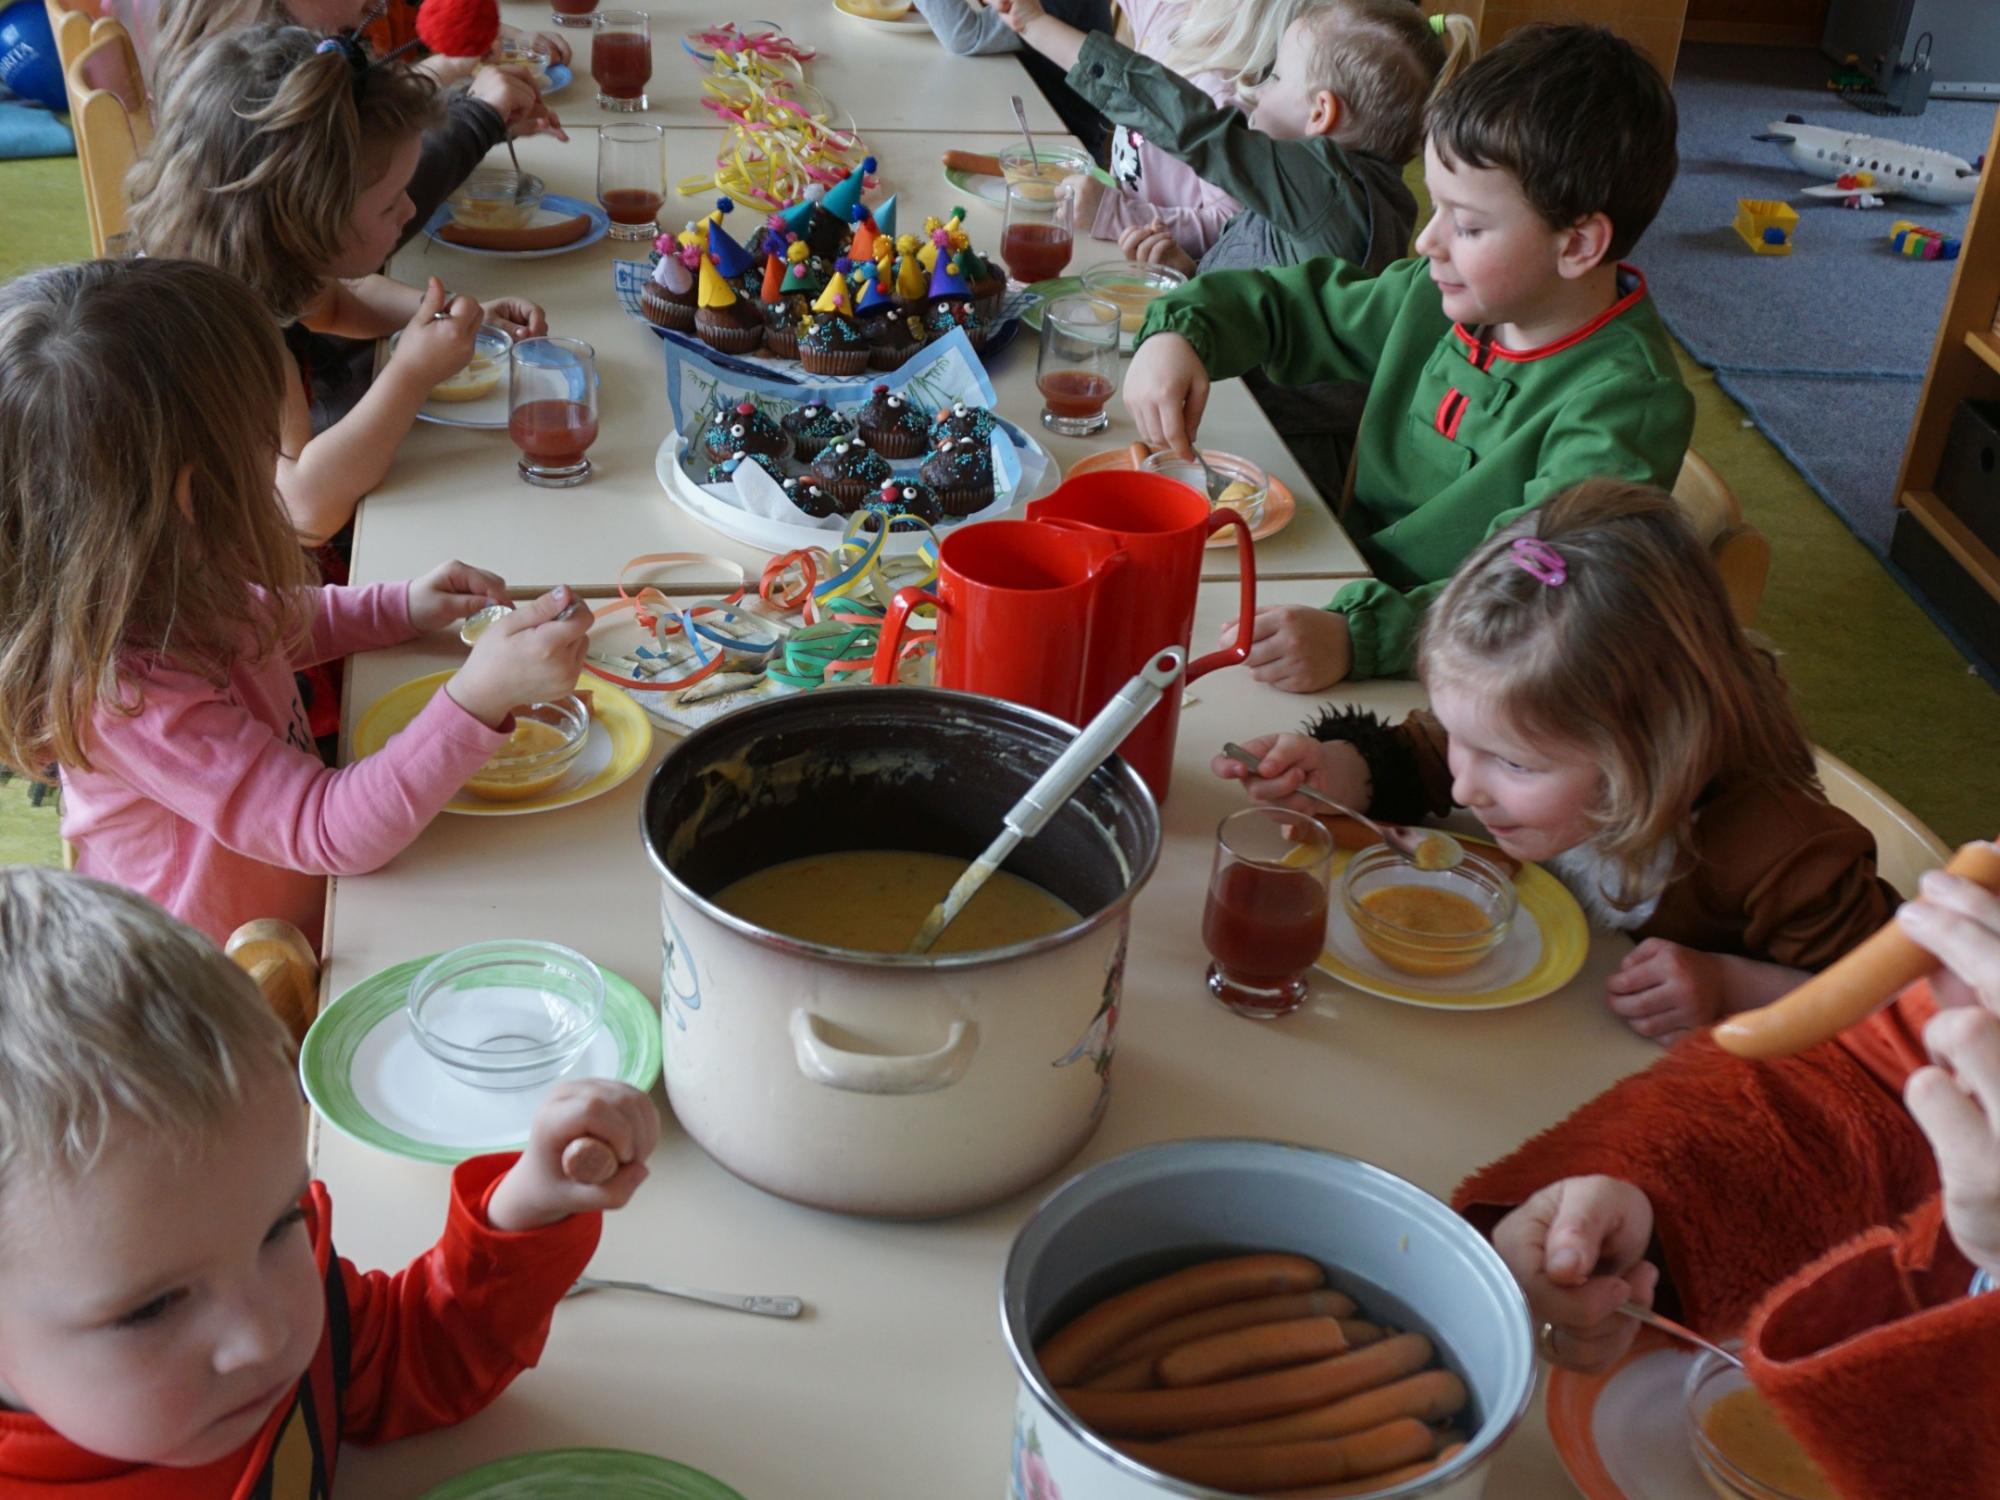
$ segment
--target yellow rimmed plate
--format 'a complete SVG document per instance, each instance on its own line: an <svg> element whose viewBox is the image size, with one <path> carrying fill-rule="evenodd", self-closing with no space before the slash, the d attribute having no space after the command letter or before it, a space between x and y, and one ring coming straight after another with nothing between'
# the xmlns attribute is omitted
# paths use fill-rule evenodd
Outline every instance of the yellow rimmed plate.
<svg viewBox="0 0 2000 1500"><path fill-rule="evenodd" d="M1479 964L1461 974L1420 980L1390 967L1364 947L1339 902L1337 889L1330 900L1327 945L1316 965L1323 972L1359 990L1400 1003L1441 1010L1498 1010L1529 1003L1562 988L1580 969L1589 949L1588 921L1573 895L1542 867L1527 863L1513 879L1520 903L1514 923L1500 945ZM1336 884L1350 853L1337 850L1331 875ZM1477 852L1481 841L1461 840Z"/></svg>
<svg viewBox="0 0 2000 1500"><path fill-rule="evenodd" d="M644 765L652 745L652 722L628 693L587 673L578 679L577 689L591 692L592 720L589 740L562 781L541 796L518 802L486 802L462 791L445 805L444 811L474 816L513 816L553 810L597 797L620 785ZM442 672L408 681L383 696L364 713L352 735L351 752L355 759L381 749L388 739L412 721L453 673Z"/></svg>

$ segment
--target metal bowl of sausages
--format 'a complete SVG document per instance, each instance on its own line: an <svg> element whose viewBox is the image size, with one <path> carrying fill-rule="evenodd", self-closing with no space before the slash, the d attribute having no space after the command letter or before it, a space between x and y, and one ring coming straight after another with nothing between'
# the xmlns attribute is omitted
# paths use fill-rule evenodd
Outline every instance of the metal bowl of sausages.
<svg viewBox="0 0 2000 1500"><path fill-rule="evenodd" d="M1529 1310L1511 1275L1483 1237L1436 1198L1380 1167L1337 1153L1274 1141L1202 1139L1145 1147L1088 1169L1052 1193L1018 1234L1002 1277L1001 1324L1018 1375L1009 1500L1132 1500L1366 1496L1389 1500L1478 1500L1495 1452L1524 1415L1536 1381Z"/></svg>

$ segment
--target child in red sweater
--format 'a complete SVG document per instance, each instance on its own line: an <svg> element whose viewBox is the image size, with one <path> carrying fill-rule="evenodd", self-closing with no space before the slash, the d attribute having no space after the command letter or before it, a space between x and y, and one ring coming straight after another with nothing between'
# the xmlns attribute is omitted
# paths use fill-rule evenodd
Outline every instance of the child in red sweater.
<svg viewBox="0 0 2000 1500"><path fill-rule="evenodd" d="M1750 1375L1848 1500L1930 1500L2000 1494L2000 1430L1990 1406L2000 1382L2000 1296L1982 1294L2000 1272L2000 898L1938 871L1895 919L1946 968L1838 1039L1779 1062L1748 1063L1726 1055L1703 1033L1462 1184L1453 1201L1490 1235L1541 1320L1544 1355L1576 1369L1603 1368L1627 1349L1638 1325L1614 1311L1622 1301L1665 1302L1710 1336L1742 1332Z"/></svg>
<svg viewBox="0 0 2000 1500"><path fill-rule="evenodd" d="M592 1079L558 1086L540 1105L524 1153L471 1159L456 1169L443 1239L401 1273L361 1272L332 1254L328 1195L305 1171L304 1120L286 1034L246 976L200 935L131 893L84 878L25 867L0 872L0 1492L14 1499L89 1494L95 1500L298 1500L329 1495L340 1442L374 1443L449 1424L478 1412L539 1356L554 1306L592 1257L602 1211L622 1206L642 1180L661 1126L649 1098L624 1084ZM598 1187L569 1182L559 1165L567 1144L586 1135L608 1144L621 1166Z"/></svg>

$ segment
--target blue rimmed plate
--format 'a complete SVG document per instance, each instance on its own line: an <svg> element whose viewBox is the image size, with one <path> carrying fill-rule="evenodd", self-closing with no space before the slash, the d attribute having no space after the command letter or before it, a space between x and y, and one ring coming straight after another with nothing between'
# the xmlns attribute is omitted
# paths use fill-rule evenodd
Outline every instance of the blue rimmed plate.
<svg viewBox="0 0 2000 1500"><path fill-rule="evenodd" d="M454 244L440 237L439 230L452 219L452 212L449 204L441 205L426 223L424 233L433 242L458 253L490 258L511 259L543 258L570 253L601 241L609 232L610 219L599 204L559 194L547 194L530 225L550 224L582 214L589 216L590 227L582 237L565 245L548 249L509 251L489 250Z"/></svg>

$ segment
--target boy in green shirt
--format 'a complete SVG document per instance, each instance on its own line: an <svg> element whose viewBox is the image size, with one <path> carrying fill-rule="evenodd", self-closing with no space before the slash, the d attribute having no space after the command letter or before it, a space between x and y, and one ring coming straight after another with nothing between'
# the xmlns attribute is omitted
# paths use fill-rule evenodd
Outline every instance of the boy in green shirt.
<svg viewBox="0 0 2000 1500"><path fill-rule="evenodd" d="M1378 576L1343 587L1326 609L1260 609L1249 663L1257 679L1303 693L1349 678L1408 674L1424 607L1471 549L1493 531L1581 479L1603 474L1671 487L1692 429L1692 404L1638 270L1619 262L1656 214L1677 169L1675 104L1658 72L1628 44L1599 27L1524 27L1469 68L1427 110L1426 182L1435 210L1415 246L1421 255L1369 278L1347 265L1323 260L1276 270L1215 273L1153 303L1123 393L1143 439L1189 453L1211 382L1257 369L1283 385L1342 378L1370 383L1355 458L1354 501L1345 518Z"/></svg>

